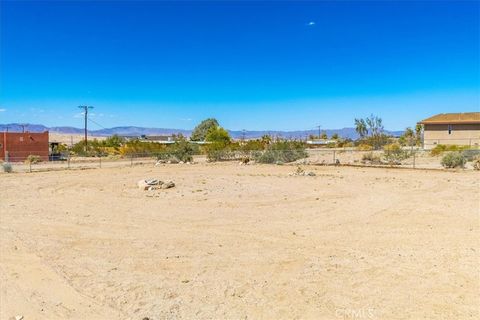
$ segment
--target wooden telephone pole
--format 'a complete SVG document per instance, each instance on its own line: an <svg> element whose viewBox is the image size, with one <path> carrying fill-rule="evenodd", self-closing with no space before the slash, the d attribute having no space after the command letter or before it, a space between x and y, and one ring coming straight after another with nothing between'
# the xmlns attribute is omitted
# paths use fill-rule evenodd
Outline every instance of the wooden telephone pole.
<svg viewBox="0 0 480 320"><path fill-rule="evenodd" d="M87 129L88 111L89 109L93 109L93 106L79 106L77 107L84 110L84 136L85 148L85 152L89 151L88 150L88 140Z"/></svg>

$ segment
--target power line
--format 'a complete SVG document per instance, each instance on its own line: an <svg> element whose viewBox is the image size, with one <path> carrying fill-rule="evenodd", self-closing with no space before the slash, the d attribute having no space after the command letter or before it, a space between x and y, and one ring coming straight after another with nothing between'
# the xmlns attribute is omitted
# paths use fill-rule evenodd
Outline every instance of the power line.
<svg viewBox="0 0 480 320"><path fill-rule="evenodd" d="M90 118L87 119L96 125L102 128L103 129L107 129L107 128L101 125L97 122L93 120Z"/></svg>

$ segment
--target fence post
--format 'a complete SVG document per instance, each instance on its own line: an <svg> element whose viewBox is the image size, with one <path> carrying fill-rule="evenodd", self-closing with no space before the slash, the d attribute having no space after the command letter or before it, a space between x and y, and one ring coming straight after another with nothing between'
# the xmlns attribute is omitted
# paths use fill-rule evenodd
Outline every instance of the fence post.
<svg viewBox="0 0 480 320"><path fill-rule="evenodd" d="M99 167L102 168L102 160L100 155L99 160Z"/></svg>
<svg viewBox="0 0 480 320"><path fill-rule="evenodd" d="M131 168L133 165L133 154L131 154Z"/></svg>
<svg viewBox="0 0 480 320"><path fill-rule="evenodd" d="M33 162L29 161L29 171L31 174L32 170L32 163Z"/></svg>
<svg viewBox="0 0 480 320"><path fill-rule="evenodd" d="M336 150L333 150L333 163L335 166L336 162Z"/></svg>
<svg viewBox="0 0 480 320"><path fill-rule="evenodd" d="M415 169L415 165L416 155L416 151L414 151L413 154L413 169Z"/></svg>
<svg viewBox="0 0 480 320"><path fill-rule="evenodd" d="M70 169L70 157L72 156L68 155L67 162L67 168Z"/></svg>

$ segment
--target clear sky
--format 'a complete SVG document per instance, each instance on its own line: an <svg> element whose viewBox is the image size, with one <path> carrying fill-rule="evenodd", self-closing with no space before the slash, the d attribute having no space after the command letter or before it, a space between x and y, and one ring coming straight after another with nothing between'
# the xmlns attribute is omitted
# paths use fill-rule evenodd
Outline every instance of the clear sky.
<svg viewBox="0 0 480 320"><path fill-rule="evenodd" d="M106 127L129 125L175 128L191 128L205 117L215 117L228 129L276 129L283 130L312 129L319 123L324 128L352 127L354 118L374 113L382 117L387 129L403 129L432 114L443 112L480 111L479 17L480 2L476 1L364 1L234 2L230 1L192 2L138 1L53 1L49 2L1 1L0 92L0 123L13 122L41 123L50 126L70 125L82 128L83 122L77 106L81 104L93 105L92 119Z"/></svg>

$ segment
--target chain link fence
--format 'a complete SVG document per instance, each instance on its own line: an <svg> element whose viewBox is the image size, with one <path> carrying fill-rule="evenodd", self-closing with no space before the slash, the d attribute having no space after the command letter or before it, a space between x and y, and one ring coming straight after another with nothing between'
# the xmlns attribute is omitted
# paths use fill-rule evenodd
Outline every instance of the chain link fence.
<svg viewBox="0 0 480 320"><path fill-rule="evenodd" d="M195 163L211 161L236 161L243 164L266 163L275 164L347 166L399 168L426 169L442 169L441 159L445 152L434 156L430 151L413 148L407 148L389 151L379 150L366 151L346 148L316 148L318 149L294 150L276 150L220 151L210 156L198 153L192 156L192 161L185 161L185 163ZM143 153L129 154L124 156L82 157L64 155L46 159L39 159L35 157L30 159L10 157L8 163L13 172L29 172L59 170L122 167L131 167L139 165L147 165L181 163L183 162L166 154L158 153ZM472 170L474 166L474 160L480 158L480 149L475 148L460 151L466 160L464 170Z"/></svg>

